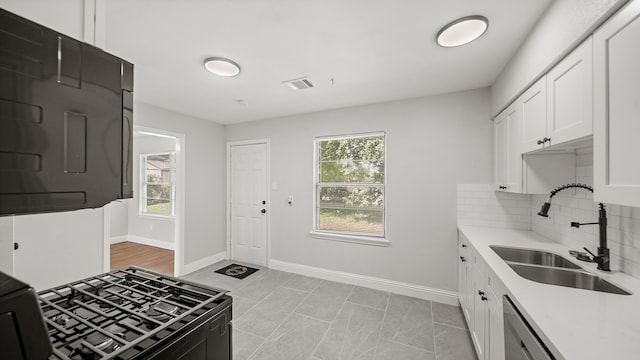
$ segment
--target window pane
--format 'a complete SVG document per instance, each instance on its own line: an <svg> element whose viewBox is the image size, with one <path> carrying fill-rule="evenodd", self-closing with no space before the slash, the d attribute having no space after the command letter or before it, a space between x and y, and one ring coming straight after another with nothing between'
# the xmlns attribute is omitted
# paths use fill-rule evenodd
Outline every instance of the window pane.
<svg viewBox="0 0 640 360"><path fill-rule="evenodd" d="M384 191L382 187L320 187L320 208L348 209L369 210L373 210L380 211L383 207L384 198L383 193Z"/></svg>
<svg viewBox="0 0 640 360"><path fill-rule="evenodd" d="M365 233L377 235L383 235L383 215L381 210L376 211L370 210L331 209L321 208L319 216L319 229L329 231L339 231Z"/></svg>
<svg viewBox="0 0 640 360"><path fill-rule="evenodd" d="M147 199L154 200L152 199L159 200L164 200L169 201L171 198L171 185L167 184L161 184L157 185L149 184L147 186L147 191L146 195Z"/></svg>
<svg viewBox="0 0 640 360"><path fill-rule="evenodd" d="M321 161L320 166L320 182L345 183L371 183L382 184L384 181L384 160L357 160L345 159L343 160L329 160Z"/></svg>
<svg viewBox="0 0 640 360"><path fill-rule="evenodd" d="M149 213L167 215L171 215L170 203L169 200L153 199L147 198L147 207L146 212Z"/></svg>
<svg viewBox="0 0 640 360"><path fill-rule="evenodd" d="M319 141L319 161L347 159L360 160L384 160L384 135L378 136L362 137Z"/></svg>
<svg viewBox="0 0 640 360"><path fill-rule="evenodd" d="M151 183L167 183L171 182L171 154L161 154L159 155L148 155L146 158L145 170L146 178L146 182Z"/></svg>

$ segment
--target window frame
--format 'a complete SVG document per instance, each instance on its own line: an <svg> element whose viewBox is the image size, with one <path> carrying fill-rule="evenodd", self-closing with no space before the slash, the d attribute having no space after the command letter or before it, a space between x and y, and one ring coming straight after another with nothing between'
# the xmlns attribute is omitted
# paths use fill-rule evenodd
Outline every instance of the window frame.
<svg viewBox="0 0 640 360"><path fill-rule="evenodd" d="M138 214L142 216L154 217L171 219L175 218L176 177L177 177L176 152L172 151L166 151L168 152L148 153L144 153L140 154L140 177L139 181L140 197L138 207ZM171 183L148 183L146 180L146 168L147 158L151 156L159 156L162 155L169 155L172 163L170 168L171 178ZM147 212L147 185L166 185L170 185L170 195L169 202L170 214L165 214L153 213Z"/></svg>
<svg viewBox="0 0 640 360"><path fill-rule="evenodd" d="M313 227L309 234L313 238L379 246L389 246L390 242L388 238L387 221L388 194L387 177L387 166L388 148L387 135L385 131L375 131L377 132L358 133L316 137L313 142L313 208L312 212L313 216ZM382 135L384 146L384 179L382 184L369 184L361 183L361 185L381 186L383 190L383 199L382 220L383 232L379 236L378 234L344 231L337 231L323 230L319 229L320 203L320 187L335 186L357 187L358 183L320 183L319 178L320 167L319 158L319 144L321 141L371 137L376 137Z"/></svg>

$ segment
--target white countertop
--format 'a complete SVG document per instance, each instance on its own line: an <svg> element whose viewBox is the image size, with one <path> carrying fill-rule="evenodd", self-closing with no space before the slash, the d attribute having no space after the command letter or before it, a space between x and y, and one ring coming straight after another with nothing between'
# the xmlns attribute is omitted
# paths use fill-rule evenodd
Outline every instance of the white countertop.
<svg viewBox="0 0 640 360"><path fill-rule="evenodd" d="M610 273L597 270L596 264L578 261L569 255L567 247L530 231L488 228L468 226L459 226L460 231L466 236L476 251L485 261L506 287L510 297L545 344L558 359L573 360L609 360L640 359L640 280L612 269ZM544 284L531 281L519 276L488 246L497 245L545 250L561 255L579 265L583 268L629 291L633 295L619 295Z"/></svg>

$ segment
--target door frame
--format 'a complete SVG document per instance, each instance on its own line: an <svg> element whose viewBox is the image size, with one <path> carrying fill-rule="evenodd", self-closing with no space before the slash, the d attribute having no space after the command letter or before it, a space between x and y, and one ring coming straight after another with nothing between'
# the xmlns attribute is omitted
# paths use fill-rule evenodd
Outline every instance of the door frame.
<svg viewBox="0 0 640 360"><path fill-rule="evenodd" d="M184 260L185 210L185 191L186 157L185 152L186 142L186 138L185 134L156 128L134 125L132 134L139 131L168 136L175 138L175 145L176 161L179 165L176 172L176 199L174 207L176 214L174 218L174 276L179 276L184 275L185 264ZM103 207L103 270L106 272L110 271L110 212L110 206L108 204ZM134 193L140 192L135 183ZM139 171L139 169L134 169L134 171Z"/></svg>
<svg viewBox="0 0 640 360"><path fill-rule="evenodd" d="M226 204L226 243L227 255L229 259L233 259L233 247L231 243L231 156L231 148L235 146L266 144L266 203L266 218L266 257L265 261L267 269L270 265L271 253L271 226L270 222L271 218L271 193L272 187L270 186L271 182L270 171L270 138L259 139L236 141L231 141L227 142L226 161L226 188L227 195Z"/></svg>

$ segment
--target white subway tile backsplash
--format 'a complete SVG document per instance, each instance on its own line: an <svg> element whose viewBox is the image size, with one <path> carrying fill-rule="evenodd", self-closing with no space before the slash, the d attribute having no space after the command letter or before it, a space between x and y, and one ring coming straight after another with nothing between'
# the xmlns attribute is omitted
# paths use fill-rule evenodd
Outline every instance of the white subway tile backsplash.
<svg viewBox="0 0 640 360"><path fill-rule="evenodd" d="M483 226L501 228L527 230L531 230L531 206L530 195L514 194L494 191L494 184L458 184L458 224L463 225Z"/></svg>

